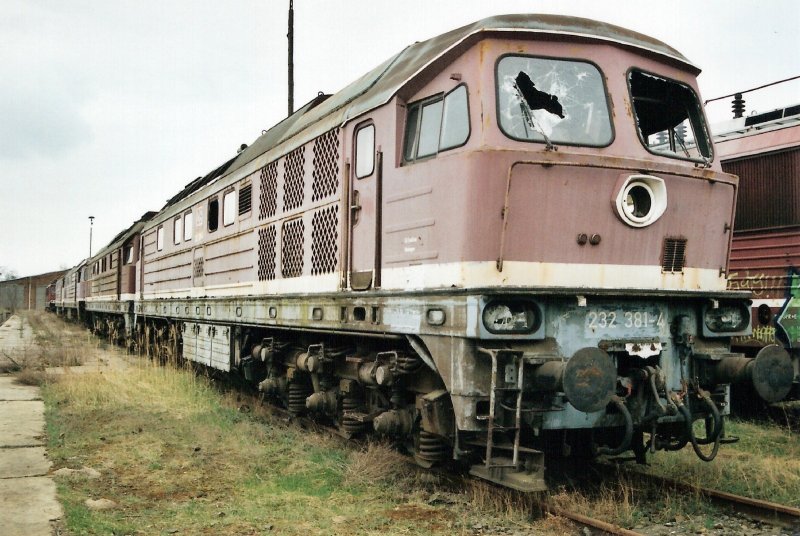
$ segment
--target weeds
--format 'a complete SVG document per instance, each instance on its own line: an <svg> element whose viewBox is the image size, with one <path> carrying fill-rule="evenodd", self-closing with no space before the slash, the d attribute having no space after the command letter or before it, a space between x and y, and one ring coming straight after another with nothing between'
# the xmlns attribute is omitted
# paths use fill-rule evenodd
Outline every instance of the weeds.
<svg viewBox="0 0 800 536"><path fill-rule="evenodd" d="M352 453L344 472L343 485L363 489L373 486L381 486L385 488L392 488L398 491L409 491L414 480L415 472L407 463L406 458L385 442L375 441L370 441L363 448Z"/></svg>
<svg viewBox="0 0 800 536"><path fill-rule="evenodd" d="M178 530L184 534L252 534L270 531L283 534L474 534L489 528L545 534L564 534L574 528L562 519L548 516L532 524L536 509L526 496L473 479L454 487L435 476L415 471L390 445L377 441L347 450L328 436L298 429L233 392L221 392L209 378L192 368L179 365L162 366L141 358L123 370L103 367L102 374L68 374L43 378L50 455L56 469L90 467L101 471L98 480L58 477L59 497L65 506L67 531L76 534L160 534ZM660 453L652 458L652 470L681 480L701 481L714 487L796 505L800 494L800 452L796 438L777 428L733 422L727 432L743 438L737 445L726 445L712 465L697 461L689 448L677 453ZM557 505L626 526L669 521L685 514L705 513L702 498L642 489L636 483L620 477L598 484L595 494L559 491L550 496ZM51 327L41 340L47 340L49 359L111 358L94 338L70 336L68 327ZM86 499L109 498L119 505L115 509L95 512L84 505ZM74 352L59 348L62 339ZM46 319L38 330L46 332Z"/></svg>
<svg viewBox="0 0 800 536"><path fill-rule="evenodd" d="M59 477L59 494L65 506L67 528L74 533L162 533L178 528L184 534L239 534L262 533L267 525L280 534L467 534L469 526L480 523L507 524L507 509L494 511L471 503L465 494L453 499L449 493L432 491L430 485L419 483L414 470L385 443L370 443L360 450L343 448L327 435L301 431L255 406L250 412L239 411L243 404L236 393L220 393L210 380L190 369L158 366L144 360L123 370L111 370L98 374L64 374L45 388L50 456L56 468L90 466L102 472L96 481ZM89 511L82 502L88 499L109 498L120 505L115 510Z"/></svg>
<svg viewBox="0 0 800 536"><path fill-rule="evenodd" d="M726 422L726 434L740 438L736 443L723 445L715 461L711 463L705 463L697 459L690 448L668 455L657 455L652 458L651 471L679 480L742 495L763 499L796 507L800 505L800 442L797 438L797 434L777 425L764 423L753 423L730 420Z"/></svg>

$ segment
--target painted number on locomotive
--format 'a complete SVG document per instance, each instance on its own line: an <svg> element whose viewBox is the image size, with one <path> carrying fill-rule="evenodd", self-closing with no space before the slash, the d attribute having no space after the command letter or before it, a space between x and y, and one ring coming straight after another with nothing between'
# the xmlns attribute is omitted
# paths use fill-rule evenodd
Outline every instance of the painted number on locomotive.
<svg viewBox="0 0 800 536"><path fill-rule="evenodd" d="M665 326L665 320L663 312L659 311L625 310L589 310L586 315L585 320L585 327L588 333L604 332L609 330L626 329L641 329L659 331Z"/></svg>

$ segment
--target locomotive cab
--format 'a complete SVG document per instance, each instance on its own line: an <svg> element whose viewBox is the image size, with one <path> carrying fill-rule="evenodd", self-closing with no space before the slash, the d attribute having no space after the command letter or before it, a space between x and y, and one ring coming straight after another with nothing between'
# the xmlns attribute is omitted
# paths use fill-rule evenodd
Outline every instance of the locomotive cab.
<svg viewBox="0 0 800 536"><path fill-rule="evenodd" d="M419 87L419 82L400 90L402 140L398 140L396 166L384 173L384 262L381 275L383 288L403 290L460 289L465 295L464 329L458 340L442 338L430 325L421 334L451 395L457 428L455 452L465 452L478 445L482 462L473 466L472 473L523 490L543 487L541 452L562 455L616 455L632 449L640 463L648 450L675 450L690 443L700 457L709 461L716 455L728 411L730 382L751 382L766 401L783 399L791 386L791 363L785 351L772 346L751 360L730 351L730 338L750 332L749 295L724 290L738 179L721 171L715 156L696 87L697 68L669 47L624 30L614 29L588 39L558 32L546 35L489 31ZM696 438L691 422L706 419L708 435Z"/></svg>

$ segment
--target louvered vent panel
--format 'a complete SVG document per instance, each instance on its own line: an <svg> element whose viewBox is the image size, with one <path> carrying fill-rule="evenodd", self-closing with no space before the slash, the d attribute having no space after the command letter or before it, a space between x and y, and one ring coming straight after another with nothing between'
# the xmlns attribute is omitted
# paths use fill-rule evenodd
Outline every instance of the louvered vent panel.
<svg viewBox="0 0 800 536"><path fill-rule="evenodd" d="M316 201L334 194L338 189L338 180L339 176L338 159L339 140L336 130L331 130L316 139L314 145L313 168L312 197L312 201Z"/></svg>
<svg viewBox="0 0 800 536"><path fill-rule="evenodd" d="M203 277L204 273L204 260L201 256L200 258L195 258L193 262L193 277L198 278Z"/></svg>
<svg viewBox="0 0 800 536"><path fill-rule="evenodd" d="M335 205L318 211L313 215L312 224L312 275L315 275L333 272L336 268L338 256L338 206Z"/></svg>
<svg viewBox="0 0 800 536"><path fill-rule="evenodd" d="M239 199L238 214L243 215L251 210L252 198L252 184L248 184L239 188Z"/></svg>
<svg viewBox="0 0 800 536"><path fill-rule="evenodd" d="M258 230L258 281L275 280L276 270L276 228L274 224Z"/></svg>
<svg viewBox="0 0 800 536"><path fill-rule="evenodd" d="M305 146L302 146L288 154L284 161L284 177L283 210L285 212L298 208L303 204L304 198L304 188Z"/></svg>
<svg viewBox="0 0 800 536"><path fill-rule="evenodd" d="M662 257L662 272L669 273L682 273L684 268L687 239L683 238L665 238Z"/></svg>
<svg viewBox="0 0 800 536"><path fill-rule="evenodd" d="M302 219L296 219L284 222L282 229L281 271L283 277L288 278L302 276L303 269L304 223Z"/></svg>
<svg viewBox="0 0 800 536"><path fill-rule="evenodd" d="M278 161L274 161L261 169L260 180L259 209L259 220L261 220L275 216L277 205L277 177Z"/></svg>

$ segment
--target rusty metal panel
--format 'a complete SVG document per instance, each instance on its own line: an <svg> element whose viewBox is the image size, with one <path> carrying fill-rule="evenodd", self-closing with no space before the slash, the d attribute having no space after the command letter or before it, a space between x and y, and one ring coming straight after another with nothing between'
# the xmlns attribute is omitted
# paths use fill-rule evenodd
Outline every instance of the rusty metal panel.
<svg viewBox="0 0 800 536"><path fill-rule="evenodd" d="M225 371L230 371L230 341L230 327L191 322L185 322L182 327L183 355L188 360Z"/></svg>
<svg viewBox="0 0 800 536"><path fill-rule="evenodd" d="M208 286L246 281L251 281L254 270L254 264L255 238L252 232L230 236L224 239L209 243L205 246L204 257L202 261L202 273L196 271L195 276L199 275L204 278L204 285ZM198 259L195 252L195 261Z"/></svg>
<svg viewBox="0 0 800 536"><path fill-rule="evenodd" d="M765 228L800 224L800 147L789 150L752 156L734 160L723 161L722 166L725 171L738 175L740 180L735 226L737 230L761 229Z"/></svg>
<svg viewBox="0 0 800 536"><path fill-rule="evenodd" d="M183 327L182 340L182 349L183 357L188 360L200 363L205 364L198 355L198 340L199 324L192 322L184 322L182 326Z"/></svg>
<svg viewBox="0 0 800 536"><path fill-rule="evenodd" d="M633 228L622 223L615 212L609 209L610 201L617 190L620 179L630 175L631 171L599 169L589 165L585 167L569 167L556 164L550 167L531 165L518 165L512 170L505 259L532 262L555 262L585 264L661 265L664 237L682 237L685 241L685 267L710 269L725 268L728 236L725 226L729 221L735 191L732 187L682 176L664 176L670 198L669 208L660 219L645 229ZM574 238L582 233L600 236L597 245L582 244ZM599 200L593 203L581 202L586 199Z"/></svg>
<svg viewBox="0 0 800 536"><path fill-rule="evenodd" d="M747 290L752 291L755 299L784 299L789 295L792 270L800 269L800 225L791 227L759 231L736 232L733 239L730 263L729 288L736 290Z"/></svg>
<svg viewBox="0 0 800 536"><path fill-rule="evenodd" d="M230 365L231 350L230 339L230 326L210 326L209 336L211 344L209 356L209 365L214 368L225 371L230 371Z"/></svg>

